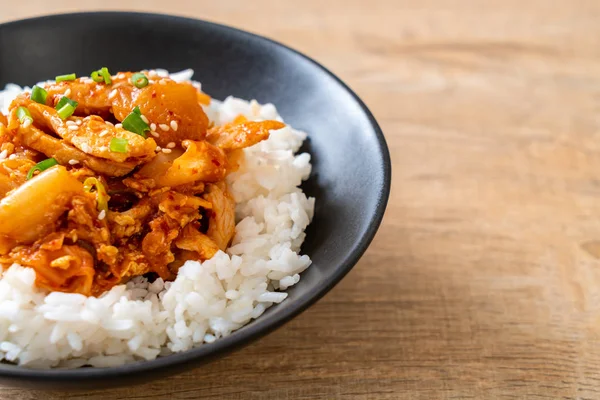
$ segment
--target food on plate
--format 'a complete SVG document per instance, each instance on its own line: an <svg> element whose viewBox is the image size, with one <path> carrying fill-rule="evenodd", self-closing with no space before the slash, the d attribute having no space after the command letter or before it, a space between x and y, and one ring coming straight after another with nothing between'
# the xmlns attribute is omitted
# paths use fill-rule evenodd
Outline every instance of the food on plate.
<svg viewBox="0 0 600 400"><path fill-rule="evenodd" d="M200 84L191 80L191 69L173 75L161 70L111 73L104 67L82 78L70 73L25 89L10 84L0 95L0 286L0 355L6 360L33 367L96 365L110 366L185 350L227 335L285 298L284 290L298 282L300 273L311 261L298 253L313 212L314 199L307 198L298 186L310 174L310 157L306 154L295 155L306 135L284 124L273 106L229 98L221 103L202 92Z"/></svg>

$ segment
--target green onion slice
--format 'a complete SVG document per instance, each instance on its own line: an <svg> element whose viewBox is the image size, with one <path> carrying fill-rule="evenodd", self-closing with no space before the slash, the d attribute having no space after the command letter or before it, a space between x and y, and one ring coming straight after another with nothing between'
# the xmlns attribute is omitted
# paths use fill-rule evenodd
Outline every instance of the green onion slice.
<svg viewBox="0 0 600 400"><path fill-rule="evenodd" d="M104 185L98 179L94 177L88 177L84 182L84 190L91 193L94 188L96 193L97 207L98 211L103 211L108 212L108 206L109 196L106 190Z"/></svg>
<svg viewBox="0 0 600 400"><path fill-rule="evenodd" d="M100 71L93 71L91 74L91 79L96 82L99 83L104 81L104 78L100 75Z"/></svg>
<svg viewBox="0 0 600 400"><path fill-rule="evenodd" d="M41 87L34 85L32 89L31 95L31 99L36 102L42 104L46 104L47 95L47 91Z"/></svg>
<svg viewBox="0 0 600 400"><path fill-rule="evenodd" d="M110 151L120 153L126 153L127 151L128 141L127 139L117 138L112 138L110 142L109 147Z"/></svg>
<svg viewBox="0 0 600 400"><path fill-rule="evenodd" d="M65 96L63 96L56 105L56 107L55 107L57 110L63 107L64 105L69 104L75 108L77 108L78 104L79 103L73 100L72 100Z"/></svg>
<svg viewBox="0 0 600 400"><path fill-rule="evenodd" d="M146 132L151 130L150 129L149 125L145 123L142 119L138 107L136 112L135 108L122 122L123 128L129 131L137 134L145 138L147 138Z"/></svg>
<svg viewBox="0 0 600 400"><path fill-rule="evenodd" d="M56 76L56 78L55 79L58 84L58 82L67 81L72 81L76 79L76 74L74 73L70 74Z"/></svg>
<svg viewBox="0 0 600 400"><path fill-rule="evenodd" d="M134 107L133 112L141 116L141 109L140 111L139 106L135 106L137 107Z"/></svg>
<svg viewBox="0 0 600 400"><path fill-rule="evenodd" d="M112 84L112 79L107 67L103 67L97 71L93 71L90 75L92 80L98 83L104 82L104 83L108 85Z"/></svg>
<svg viewBox="0 0 600 400"><path fill-rule="evenodd" d="M21 106L17 108L17 110L16 115L22 125L26 120L34 121L29 111L26 107Z"/></svg>
<svg viewBox="0 0 600 400"><path fill-rule="evenodd" d="M72 116L79 103L73 100L72 100L65 96L63 96L57 104L55 108L58 112L61 119L65 120L71 116Z"/></svg>
<svg viewBox="0 0 600 400"><path fill-rule="evenodd" d="M49 158L38 163L33 167L30 169L26 177L26 180L30 180L35 172L38 171L42 172L52 167L53 166L58 164L57 160L54 158Z"/></svg>
<svg viewBox="0 0 600 400"><path fill-rule="evenodd" d="M111 76L109 72L107 67L102 67L99 71L100 75L102 76L105 83L105 84L109 85L112 83Z"/></svg>
<svg viewBox="0 0 600 400"><path fill-rule="evenodd" d="M132 75L131 80L132 84L138 88L142 88L148 85L148 79L144 74L140 73L136 73Z"/></svg>
<svg viewBox="0 0 600 400"><path fill-rule="evenodd" d="M58 114L62 120L65 120L74 114L75 109L71 104L67 104L62 107L63 108L58 109Z"/></svg>

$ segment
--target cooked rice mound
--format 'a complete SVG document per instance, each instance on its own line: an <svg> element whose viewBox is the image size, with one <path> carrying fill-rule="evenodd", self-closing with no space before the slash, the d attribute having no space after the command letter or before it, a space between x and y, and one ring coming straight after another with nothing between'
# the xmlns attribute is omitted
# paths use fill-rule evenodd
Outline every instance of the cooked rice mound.
<svg viewBox="0 0 600 400"><path fill-rule="evenodd" d="M296 154L307 136L287 125L281 129L271 130L269 138L243 150L239 168L226 177L227 189L235 201L235 234L228 248L203 261L186 261L179 269L174 280L168 281L158 278L150 282L144 276L137 276L95 297L76 293L50 292L36 285L36 271L14 264L3 271L0 280L0 358L29 368L74 367L86 366L109 367L141 360L149 360L209 343L228 335L261 315L271 305L284 301L287 296L286 289L298 283L300 275L311 263L309 257L299 252L314 211L314 198L308 198L299 187L311 172L310 155L306 153ZM213 99L208 105L203 106L209 125L222 126L242 116L249 121L282 120L273 104L260 104L231 97L222 102ZM11 101L25 89L8 84L0 94L0 111L6 114ZM188 70L169 75L175 82L190 81L194 71ZM159 76L168 76L167 71L157 70Z"/></svg>

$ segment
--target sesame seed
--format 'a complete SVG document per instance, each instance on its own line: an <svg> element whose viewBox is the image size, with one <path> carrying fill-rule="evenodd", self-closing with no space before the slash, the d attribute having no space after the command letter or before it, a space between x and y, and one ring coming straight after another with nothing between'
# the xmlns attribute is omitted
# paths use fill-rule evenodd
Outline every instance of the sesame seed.
<svg viewBox="0 0 600 400"><path fill-rule="evenodd" d="M85 143L84 142L81 146L81 150L87 153L89 153L91 150L90 146Z"/></svg>
<svg viewBox="0 0 600 400"><path fill-rule="evenodd" d="M157 77L158 75L156 71L155 70L151 70L150 72L149 70L149 74L148 72L149 77Z"/></svg>
<svg viewBox="0 0 600 400"><path fill-rule="evenodd" d="M23 122L22 126L23 128L27 128L31 125L32 121L32 119L28 118Z"/></svg>
<svg viewBox="0 0 600 400"><path fill-rule="evenodd" d="M108 98L110 99L114 98L117 94L117 90L115 89L114 89L109 93Z"/></svg>
<svg viewBox="0 0 600 400"><path fill-rule="evenodd" d="M174 148L177 145L173 142L171 142L167 144L166 147L170 149Z"/></svg>
<svg viewBox="0 0 600 400"><path fill-rule="evenodd" d="M162 150L160 146L157 146L155 150L155 151L160 152Z"/></svg>
<svg viewBox="0 0 600 400"><path fill-rule="evenodd" d="M166 80L162 79L158 82L158 83L162 85L166 85Z"/></svg>
<svg viewBox="0 0 600 400"><path fill-rule="evenodd" d="M114 126L114 124L109 121L105 121L106 124L112 126Z"/></svg>
<svg viewBox="0 0 600 400"><path fill-rule="evenodd" d="M149 124L149 121L146 116L142 114L141 116L140 114L141 119L147 124Z"/></svg>
<svg viewBox="0 0 600 400"><path fill-rule="evenodd" d="M123 73L119 73L117 76L118 79L123 79L127 76Z"/></svg>
<svg viewBox="0 0 600 400"><path fill-rule="evenodd" d="M122 128L122 124L120 123L117 124L113 126L117 127L115 128Z"/></svg>
<svg viewBox="0 0 600 400"><path fill-rule="evenodd" d="M67 89L64 94L64 96L69 96L71 93L71 88L67 88Z"/></svg>
<svg viewBox="0 0 600 400"><path fill-rule="evenodd" d="M79 164L79 161L74 159L72 159L67 162L71 165L74 165Z"/></svg>
<svg viewBox="0 0 600 400"><path fill-rule="evenodd" d="M98 215L98 219L101 220L103 220L104 219L106 215L106 211L104 210L102 210Z"/></svg>
<svg viewBox="0 0 600 400"><path fill-rule="evenodd" d="M101 137L103 137L109 134L109 131L108 130L104 130L98 135Z"/></svg>
<svg viewBox="0 0 600 400"><path fill-rule="evenodd" d="M85 77L83 78L81 78L82 83L94 83L94 82L91 78Z"/></svg>
<svg viewBox="0 0 600 400"><path fill-rule="evenodd" d="M77 130L80 128L75 124L71 125L68 125L68 129L71 130Z"/></svg>
<svg viewBox="0 0 600 400"><path fill-rule="evenodd" d="M161 136L156 132L154 131L150 131L150 133L153 137L157 138Z"/></svg>
<svg viewBox="0 0 600 400"><path fill-rule="evenodd" d="M66 125L69 126L75 125L75 122L71 120L67 120L69 121L66 121Z"/></svg>
<svg viewBox="0 0 600 400"><path fill-rule="evenodd" d="M170 129L170 127L168 125L164 124L160 124L159 126L161 130L165 131L169 131Z"/></svg>
<svg viewBox="0 0 600 400"><path fill-rule="evenodd" d="M86 121L90 120L90 117L88 116L84 118L84 121Z"/></svg>
<svg viewBox="0 0 600 400"><path fill-rule="evenodd" d="M78 119L77 121L76 119L76 124L79 126L83 125L82 124L82 120Z"/></svg>
<svg viewBox="0 0 600 400"><path fill-rule="evenodd" d="M6 149L1 152L0 153L0 160L1 160L5 159L8 155L8 151Z"/></svg>
<svg viewBox="0 0 600 400"><path fill-rule="evenodd" d="M172 152L172 150L168 148L164 148L163 147L162 152L168 154Z"/></svg>
<svg viewBox="0 0 600 400"><path fill-rule="evenodd" d="M178 123L174 120L170 122L170 126L173 131L177 131L178 129Z"/></svg>
<svg viewBox="0 0 600 400"><path fill-rule="evenodd" d="M150 126L152 131L156 131L157 126L156 125L155 123L151 123Z"/></svg>
<svg viewBox="0 0 600 400"><path fill-rule="evenodd" d="M18 159L17 158L17 154L12 154L7 158L10 160Z"/></svg>
<svg viewBox="0 0 600 400"><path fill-rule="evenodd" d="M150 79L148 80L149 84L155 84L156 81L152 79Z"/></svg>

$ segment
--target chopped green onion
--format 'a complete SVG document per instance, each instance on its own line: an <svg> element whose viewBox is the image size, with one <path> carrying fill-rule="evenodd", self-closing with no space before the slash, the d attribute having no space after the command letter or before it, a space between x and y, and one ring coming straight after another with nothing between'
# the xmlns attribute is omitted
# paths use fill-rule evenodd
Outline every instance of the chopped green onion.
<svg viewBox="0 0 600 400"><path fill-rule="evenodd" d="M72 100L65 96L63 96L56 105L55 107L57 110L63 107L64 105L69 104L74 108L76 109L79 103L73 100Z"/></svg>
<svg viewBox="0 0 600 400"><path fill-rule="evenodd" d="M33 167L30 169L26 177L26 180L30 180L35 172L38 171L42 172L52 167L53 166L58 164L57 160L54 158L49 158L38 163Z"/></svg>
<svg viewBox="0 0 600 400"><path fill-rule="evenodd" d="M58 84L58 82L67 81L72 81L76 79L76 74L74 73L71 74L55 76L57 77L55 79Z"/></svg>
<svg viewBox="0 0 600 400"><path fill-rule="evenodd" d="M71 116L72 116L75 110L75 108L70 104L65 104L62 108L58 109L58 113L61 119L65 120Z"/></svg>
<svg viewBox="0 0 600 400"><path fill-rule="evenodd" d="M110 151L120 153L126 153L127 151L128 140L126 139L116 138L112 138L110 142L109 147Z"/></svg>
<svg viewBox="0 0 600 400"><path fill-rule="evenodd" d="M108 212L108 206L109 196L103 184L97 178L93 177L88 177L84 182L84 191L91 192L95 188L97 196L97 210L102 211Z"/></svg>
<svg viewBox="0 0 600 400"><path fill-rule="evenodd" d="M139 108L139 106L135 106L137 107L134 107L133 112L141 116L141 112Z"/></svg>
<svg viewBox="0 0 600 400"><path fill-rule="evenodd" d="M92 80L98 83L104 82L106 84L111 84L112 82L111 76L109 72L107 67L102 67L100 70L94 71L90 74Z"/></svg>
<svg viewBox="0 0 600 400"><path fill-rule="evenodd" d="M26 107L17 107L17 111L16 113L17 117L22 124L27 120L33 121L33 119L29 111Z"/></svg>
<svg viewBox="0 0 600 400"><path fill-rule="evenodd" d="M102 76L105 83L105 84L109 85L112 83L111 76L107 68L108 67L102 67L99 71L100 75Z"/></svg>
<svg viewBox="0 0 600 400"><path fill-rule="evenodd" d="M100 71L93 71L91 74L91 79L96 82L99 83L104 81L104 78L100 75Z"/></svg>
<svg viewBox="0 0 600 400"><path fill-rule="evenodd" d="M140 73L137 73L132 75L131 80L132 84L138 88L142 88L148 85L148 79L144 74Z"/></svg>
<svg viewBox="0 0 600 400"><path fill-rule="evenodd" d="M139 113L139 109L135 110L131 113L122 121L122 125L124 129L142 136L142 137L147 138L146 131L150 131L149 125L144 122L141 117Z"/></svg>
<svg viewBox="0 0 600 400"><path fill-rule="evenodd" d="M72 100L65 96L63 96L57 104L55 108L58 112L60 118L64 120L70 117L75 111L79 103L73 100Z"/></svg>
<svg viewBox="0 0 600 400"><path fill-rule="evenodd" d="M31 99L36 102L42 104L46 104L47 95L47 91L41 87L34 85L32 89L31 95Z"/></svg>

